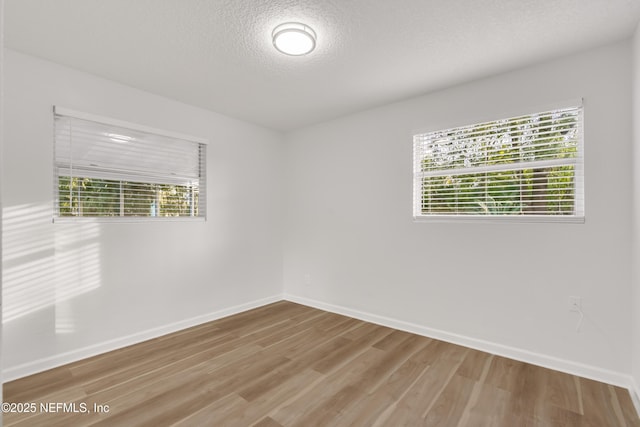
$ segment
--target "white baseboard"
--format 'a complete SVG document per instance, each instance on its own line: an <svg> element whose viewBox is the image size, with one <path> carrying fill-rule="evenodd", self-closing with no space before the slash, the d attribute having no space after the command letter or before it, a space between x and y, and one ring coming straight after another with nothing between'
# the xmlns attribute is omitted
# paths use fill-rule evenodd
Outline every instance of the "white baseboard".
<svg viewBox="0 0 640 427"><path fill-rule="evenodd" d="M238 305L173 323L97 344L20 365L7 368L2 370L2 381L7 382L83 359L138 343L184 329L245 311L275 302L283 300L282 294L269 297Z"/></svg>
<svg viewBox="0 0 640 427"><path fill-rule="evenodd" d="M591 379L626 388L632 392L632 379L630 375L546 355L487 341L456 334L412 323L364 312L307 298L284 293L284 299L293 302L377 324L456 344L505 357ZM636 385L636 395L638 389Z"/></svg>
<svg viewBox="0 0 640 427"><path fill-rule="evenodd" d="M3 382L10 381L90 357L211 321L283 300L289 301L373 323L460 345L482 351L568 373L615 385L629 389L632 401L640 415L640 386L631 376L616 372L517 348L452 333L412 323L394 319L290 294L276 295L242 304L137 333L127 336L5 369L1 372Z"/></svg>

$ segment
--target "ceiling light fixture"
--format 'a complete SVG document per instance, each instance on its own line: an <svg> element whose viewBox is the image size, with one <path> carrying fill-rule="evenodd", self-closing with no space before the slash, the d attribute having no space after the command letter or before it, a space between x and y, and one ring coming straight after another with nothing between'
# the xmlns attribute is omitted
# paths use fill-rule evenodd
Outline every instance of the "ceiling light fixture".
<svg viewBox="0 0 640 427"><path fill-rule="evenodd" d="M279 51L285 54L293 56L300 56L308 54L315 49L316 43L316 34L314 30L305 24L294 22L282 23L273 29L272 35L273 45Z"/></svg>

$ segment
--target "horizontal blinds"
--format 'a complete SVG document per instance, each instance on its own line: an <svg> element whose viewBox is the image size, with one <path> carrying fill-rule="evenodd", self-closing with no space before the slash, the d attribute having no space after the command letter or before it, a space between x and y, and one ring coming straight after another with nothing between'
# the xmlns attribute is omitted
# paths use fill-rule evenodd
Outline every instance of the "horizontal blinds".
<svg viewBox="0 0 640 427"><path fill-rule="evenodd" d="M202 143L77 117L55 114L55 158L57 206L56 212L61 216L140 216L144 217L205 216L206 145Z"/></svg>
<svg viewBox="0 0 640 427"><path fill-rule="evenodd" d="M578 106L416 135L414 137L414 217L476 215L505 215L583 217L583 190L584 186L582 136L582 107Z"/></svg>
<svg viewBox="0 0 640 427"><path fill-rule="evenodd" d="M55 115L56 162L59 166L80 169L92 175L102 176L102 172L115 172L124 176L143 177L178 180L188 182L199 179L200 167L199 161L201 144L113 126L66 116Z"/></svg>

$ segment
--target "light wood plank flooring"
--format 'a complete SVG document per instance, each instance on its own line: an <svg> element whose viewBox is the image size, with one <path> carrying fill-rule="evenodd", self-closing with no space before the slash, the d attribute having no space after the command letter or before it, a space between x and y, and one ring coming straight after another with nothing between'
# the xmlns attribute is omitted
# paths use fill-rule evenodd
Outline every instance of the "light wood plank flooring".
<svg viewBox="0 0 640 427"><path fill-rule="evenodd" d="M288 302L280 302L4 384L5 402L35 403L39 406L35 414L4 414L5 426L261 426L489 426L493 427L548 426L591 426L595 427L640 426L640 421L626 390L609 385L303 306ZM40 403L75 403L75 409L90 413L68 413L72 407L52 407L59 412L41 412ZM94 404L110 408L108 413L94 413Z"/></svg>

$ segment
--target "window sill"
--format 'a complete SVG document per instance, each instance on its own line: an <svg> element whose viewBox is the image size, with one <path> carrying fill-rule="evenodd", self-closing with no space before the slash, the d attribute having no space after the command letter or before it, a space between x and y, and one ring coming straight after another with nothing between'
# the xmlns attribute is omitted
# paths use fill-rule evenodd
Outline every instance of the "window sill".
<svg viewBox="0 0 640 427"><path fill-rule="evenodd" d="M144 223L167 222L206 222L206 217L62 217L54 216L52 222L57 224L59 223L63 224L76 223Z"/></svg>
<svg viewBox="0 0 640 427"><path fill-rule="evenodd" d="M518 215L422 215L413 217L413 221L417 223L443 223L447 222L468 223L554 223L564 223L585 224L585 216L538 216L530 215L526 216Z"/></svg>

